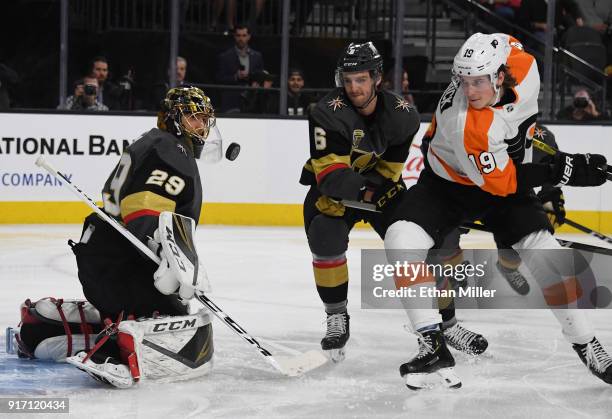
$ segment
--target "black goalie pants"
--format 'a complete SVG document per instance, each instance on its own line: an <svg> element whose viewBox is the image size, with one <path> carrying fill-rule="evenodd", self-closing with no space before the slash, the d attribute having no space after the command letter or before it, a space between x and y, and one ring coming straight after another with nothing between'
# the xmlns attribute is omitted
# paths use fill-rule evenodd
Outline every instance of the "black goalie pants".
<svg viewBox="0 0 612 419"><path fill-rule="evenodd" d="M122 311L124 320L129 314L137 317L149 317L155 312L168 315L180 315L187 314L187 308L180 303L176 295L167 296L160 293L153 284L153 274L157 268L156 264L138 251L130 242L111 226L93 212L85 220L81 242L75 244L72 248L77 260L78 274L86 299L100 311L101 317L116 321Z"/></svg>

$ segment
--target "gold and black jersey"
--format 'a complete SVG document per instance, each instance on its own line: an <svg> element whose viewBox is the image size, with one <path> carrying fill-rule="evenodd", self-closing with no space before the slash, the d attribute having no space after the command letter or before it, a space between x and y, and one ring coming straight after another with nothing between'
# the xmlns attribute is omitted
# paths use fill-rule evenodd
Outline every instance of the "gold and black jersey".
<svg viewBox="0 0 612 419"><path fill-rule="evenodd" d="M343 88L337 88L317 103L309 118L310 158L304 166L300 182L305 185L316 185L323 195L337 199L357 200L361 189L368 180L375 183L381 183L386 179L400 180L404 163L408 156L413 138L419 128L420 119L417 111L402 98L389 91L382 91L378 93L375 112L368 116L360 115L345 95Z"/></svg>
<svg viewBox="0 0 612 419"><path fill-rule="evenodd" d="M127 148L105 184L102 192L105 212L124 223L130 231L142 240L152 235L158 225L158 215L163 211L169 211L193 218L197 223L200 215L202 199L202 188L198 170L190 142L183 138L178 138L167 132L157 129L153 129L141 137Z"/></svg>

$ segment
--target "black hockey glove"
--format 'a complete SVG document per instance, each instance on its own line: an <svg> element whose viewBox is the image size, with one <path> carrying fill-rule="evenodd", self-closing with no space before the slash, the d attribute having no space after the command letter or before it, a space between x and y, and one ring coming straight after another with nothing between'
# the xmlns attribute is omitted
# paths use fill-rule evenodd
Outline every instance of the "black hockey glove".
<svg viewBox="0 0 612 419"><path fill-rule="evenodd" d="M543 206L554 229L555 229L564 224L566 213L564 207L564 197L561 188L554 187L547 189L543 189L536 195L543 205Z"/></svg>
<svg viewBox="0 0 612 419"><path fill-rule="evenodd" d="M401 195L402 191L407 190L403 182L395 182L390 179L386 179L381 185L367 184L362 190L360 200L364 202L370 202L375 204L377 210L381 211L385 208L398 197ZM368 192L371 192L371 198L367 201Z"/></svg>
<svg viewBox="0 0 612 419"><path fill-rule="evenodd" d="M565 185L574 186L599 186L605 183L607 179L606 167L607 161L603 155L595 154L574 154L572 155L557 151L553 165L553 170L552 183L557 186Z"/></svg>

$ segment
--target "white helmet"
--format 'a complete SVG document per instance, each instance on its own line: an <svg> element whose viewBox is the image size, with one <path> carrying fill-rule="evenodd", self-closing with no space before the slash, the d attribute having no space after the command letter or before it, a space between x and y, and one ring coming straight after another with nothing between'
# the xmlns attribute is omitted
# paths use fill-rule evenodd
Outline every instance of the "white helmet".
<svg viewBox="0 0 612 419"><path fill-rule="evenodd" d="M497 77L499 68L506 63L510 47L504 39L497 34L490 34L474 33L462 46L454 59L452 72L454 76L472 76L489 75L494 89L497 93Z"/></svg>

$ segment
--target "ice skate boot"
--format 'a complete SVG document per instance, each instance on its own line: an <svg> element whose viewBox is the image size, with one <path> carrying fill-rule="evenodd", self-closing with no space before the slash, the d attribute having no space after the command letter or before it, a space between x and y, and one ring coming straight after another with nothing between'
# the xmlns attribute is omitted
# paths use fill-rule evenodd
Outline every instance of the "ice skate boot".
<svg viewBox="0 0 612 419"><path fill-rule="evenodd" d="M111 357L104 356L99 353L94 353L90 358L85 360L87 353L82 351L73 356L66 358L66 362L89 374L93 378L100 382L120 388L129 388L136 382L131 374L128 366L123 364Z"/></svg>
<svg viewBox="0 0 612 419"><path fill-rule="evenodd" d="M463 352L470 355L480 355L488 348L488 341L481 335L464 328L456 322L454 325L443 330L444 337L448 345L459 351Z"/></svg>
<svg viewBox="0 0 612 419"><path fill-rule="evenodd" d="M514 291L523 296L528 294L530 290L529 284L523 275L516 269L507 268L500 264L499 260L497 263L497 267L500 272Z"/></svg>
<svg viewBox="0 0 612 419"><path fill-rule="evenodd" d="M321 341L321 348L333 362L342 362L345 358L345 346L350 336L349 323L350 317L346 311L345 312L330 314L328 312L326 321L327 331L325 336Z"/></svg>
<svg viewBox="0 0 612 419"><path fill-rule="evenodd" d="M583 363L588 367L592 374L596 376L608 384L612 384L612 358L605 350L597 339L598 338L594 338L588 344L573 344L573 348L577 353Z"/></svg>
<svg viewBox="0 0 612 419"><path fill-rule="evenodd" d="M423 332L422 334L417 332L419 345L419 351L417 355L408 362L400 365L400 374L405 380L407 387L412 390L416 390L433 387L440 385L451 388L457 388L461 387L461 382L454 371L455 362L451 354L446 345L442 332L438 330Z"/></svg>

